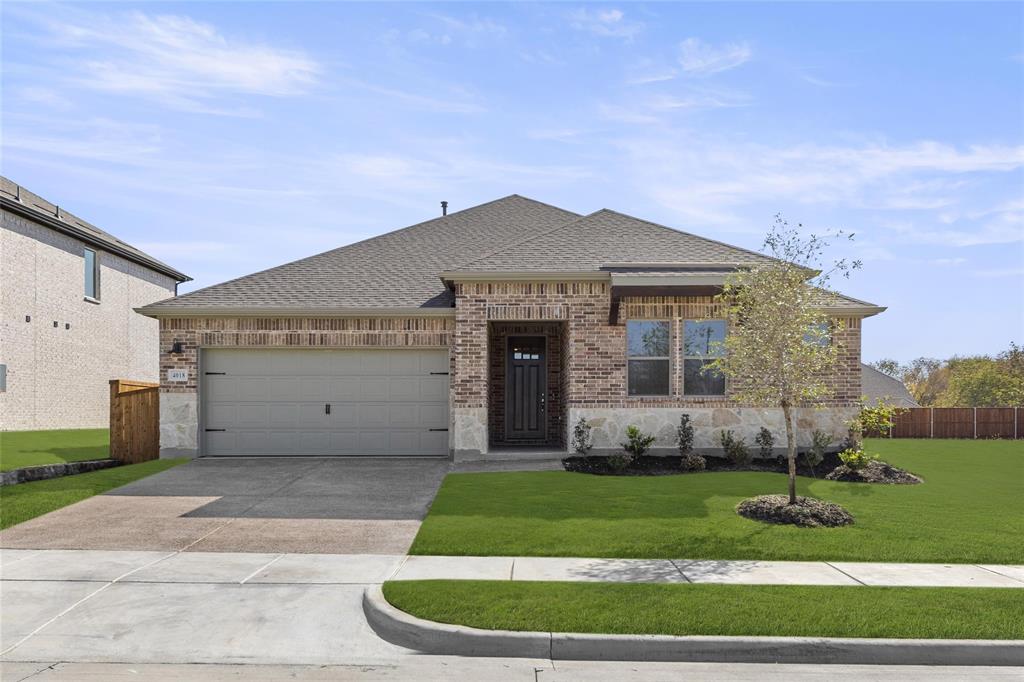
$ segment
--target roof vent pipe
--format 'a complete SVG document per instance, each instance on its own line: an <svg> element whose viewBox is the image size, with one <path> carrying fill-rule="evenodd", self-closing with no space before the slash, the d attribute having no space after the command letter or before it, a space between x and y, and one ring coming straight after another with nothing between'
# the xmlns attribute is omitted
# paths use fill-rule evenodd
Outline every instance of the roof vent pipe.
<svg viewBox="0 0 1024 682"><path fill-rule="evenodd" d="M442 212L442 216L446 216L447 214L448 201L441 201Z"/></svg>

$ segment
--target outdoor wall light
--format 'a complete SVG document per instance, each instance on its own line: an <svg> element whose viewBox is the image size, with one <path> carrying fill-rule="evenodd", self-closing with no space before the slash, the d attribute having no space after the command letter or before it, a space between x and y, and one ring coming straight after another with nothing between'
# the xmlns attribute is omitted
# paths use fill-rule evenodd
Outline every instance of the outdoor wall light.
<svg viewBox="0 0 1024 682"><path fill-rule="evenodd" d="M170 351L171 354L180 354L184 352L183 345L182 341L177 340L173 340Z"/></svg>

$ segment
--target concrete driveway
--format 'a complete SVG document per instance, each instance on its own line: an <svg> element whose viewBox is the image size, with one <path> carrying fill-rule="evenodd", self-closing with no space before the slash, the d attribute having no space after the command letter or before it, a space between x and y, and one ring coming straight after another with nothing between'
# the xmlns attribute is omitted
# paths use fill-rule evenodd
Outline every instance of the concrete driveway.
<svg viewBox="0 0 1024 682"><path fill-rule="evenodd" d="M200 459L56 511L0 532L0 547L23 549L60 549L355 554L405 554L450 464L446 460L403 458L356 459L244 458L240 459Z"/></svg>

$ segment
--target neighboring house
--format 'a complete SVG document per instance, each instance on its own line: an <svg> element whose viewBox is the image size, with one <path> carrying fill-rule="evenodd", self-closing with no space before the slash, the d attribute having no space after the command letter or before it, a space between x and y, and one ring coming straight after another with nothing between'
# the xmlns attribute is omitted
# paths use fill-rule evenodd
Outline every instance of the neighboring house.
<svg viewBox="0 0 1024 682"><path fill-rule="evenodd" d="M458 460L523 453L525 446L565 452L573 424L582 416L593 423L596 451L617 449L629 423L657 435L656 448L674 448L674 431L683 410L692 415L700 448L715 448L719 429L731 428L751 442L762 423L782 434L781 410L743 407L730 399L726 383L698 372L708 355L707 342L726 333L722 310L712 297L735 269L768 261L767 256L607 210L581 216L516 194L371 239L140 308L140 312L161 319L161 446L163 455L453 455ZM800 437L806 442L815 427L843 435L861 397L860 340L862 319L885 309L838 295L822 303L838 322L835 338L843 351L828 409L799 409Z"/></svg>
<svg viewBox="0 0 1024 682"><path fill-rule="evenodd" d="M20 430L107 427L109 419L109 379L157 381L159 323L134 312L134 308L174 295L177 285L189 277L4 178L0 178L0 417L0 430Z"/></svg>
<svg viewBox="0 0 1024 682"><path fill-rule="evenodd" d="M874 406L883 400L887 403L895 406L908 408L920 406L906 387L903 382L880 371L866 364L862 364L862 394L866 405Z"/></svg>

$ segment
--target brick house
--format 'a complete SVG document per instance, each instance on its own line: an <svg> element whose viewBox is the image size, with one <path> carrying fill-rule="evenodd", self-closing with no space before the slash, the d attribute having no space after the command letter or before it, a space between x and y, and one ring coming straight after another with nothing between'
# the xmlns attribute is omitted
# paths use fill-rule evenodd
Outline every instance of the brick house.
<svg viewBox="0 0 1024 682"><path fill-rule="evenodd" d="M5 178L0 178L0 431L107 427L109 416L109 379L157 381L159 323L134 312L134 308L174 295L177 284L190 278Z"/></svg>
<svg viewBox="0 0 1024 682"><path fill-rule="evenodd" d="M164 455L450 455L458 460L566 452L573 424L583 416L593 425L596 451L617 449L626 425L635 424L657 436L656 448L671 448L680 412L690 413L697 428L697 447L714 449L718 430L729 427L750 440L762 424L782 434L781 411L741 405L731 398L725 380L701 371L727 326L713 297L731 271L769 261L766 256L607 210L584 216L515 195L139 309L160 320L161 392L161 448ZM832 296L822 306L837 320L833 341L841 347L842 365L835 378L833 394L823 407L798 409L800 436L805 441L816 427L841 435L860 398L860 321L885 309L847 297Z"/></svg>

